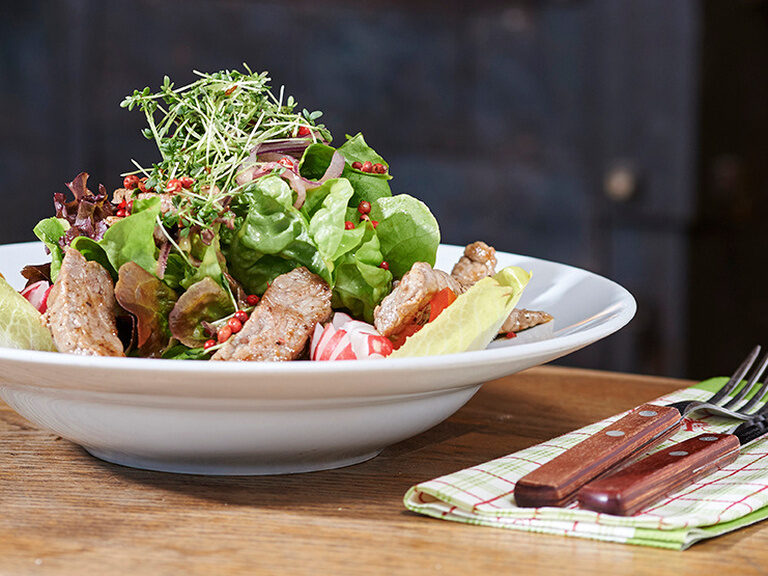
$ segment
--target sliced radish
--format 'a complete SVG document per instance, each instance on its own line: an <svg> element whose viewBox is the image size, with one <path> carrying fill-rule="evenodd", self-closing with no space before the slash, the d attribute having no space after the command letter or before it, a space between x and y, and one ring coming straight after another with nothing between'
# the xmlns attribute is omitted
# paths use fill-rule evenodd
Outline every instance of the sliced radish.
<svg viewBox="0 0 768 576"><path fill-rule="evenodd" d="M42 280L32 284L20 292L40 313L45 313L47 309L47 302L52 286L47 280Z"/></svg>
<svg viewBox="0 0 768 576"><path fill-rule="evenodd" d="M391 342L376 331L373 326L364 322L358 321L343 313L336 313L331 321L324 328L318 325L315 329L310 346L310 359L324 361L356 359L383 358L389 355L393 350Z"/></svg>

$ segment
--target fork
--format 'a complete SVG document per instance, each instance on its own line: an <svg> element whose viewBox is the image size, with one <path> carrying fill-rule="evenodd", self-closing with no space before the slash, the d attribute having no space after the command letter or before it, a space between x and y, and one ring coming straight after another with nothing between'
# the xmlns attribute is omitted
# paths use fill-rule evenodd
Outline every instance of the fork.
<svg viewBox="0 0 768 576"><path fill-rule="evenodd" d="M579 489L602 474L641 455L648 449L662 442L677 432L686 416L701 411L740 420L749 420L749 415L745 413L756 404L765 391L768 383L762 384L759 391L746 402L742 402L756 383L758 377L753 375L731 399L728 395L737 388L760 354L761 347L756 345L722 388L704 401L683 401L664 406L652 404L643 404L609 426L559 455L522 478L516 484L514 494L516 504L521 507L562 506L574 500ZM761 362L763 369L768 363L768 354Z"/></svg>

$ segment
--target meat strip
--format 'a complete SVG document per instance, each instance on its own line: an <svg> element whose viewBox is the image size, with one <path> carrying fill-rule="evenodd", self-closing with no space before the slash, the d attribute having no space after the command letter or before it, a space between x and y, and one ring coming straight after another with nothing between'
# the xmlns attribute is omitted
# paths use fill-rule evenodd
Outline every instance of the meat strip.
<svg viewBox="0 0 768 576"><path fill-rule="evenodd" d="M442 271L433 269L426 263L415 263L409 272L405 274L399 283L395 283L391 292L374 311L374 325L383 336L395 336L412 323L424 324L429 317L429 304L433 296L443 288L450 287L458 296L479 281L494 274L497 263L495 249L480 240L466 246L464 253L449 275ZM548 321L553 318L545 312L515 309L500 330L501 333L516 332Z"/></svg>
<svg viewBox="0 0 768 576"><path fill-rule="evenodd" d="M465 287L452 276L442 271L433 269L429 264L422 262L416 262L389 295L384 298L374 311L374 323L377 330L384 336L390 336L394 335L417 318L435 294L446 287L451 288L457 295L465 292Z"/></svg>
<svg viewBox="0 0 768 576"><path fill-rule="evenodd" d="M55 344L60 352L91 356L124 356L123 346L117 334L116 319L119 308L114 295L114 285L110 274L97 262L88 262L82 254L73 248L68 248L56 281L50 292L45 320L51 331Z"/></svg>
<svg viewBox="0 0 768 576"><path fill-rule="evenodd" d="M463 255L453 268L451 275L464 286L469 287L482 279L494 275L497 262L496 257L496 252L494 248L481 241L478 241L466 246Z"/></svg>
<svg viewBox="0 0 768 576"><path fill-rule="evenodd" d="M468 288L484 278L494 274L497 262L494 248L481 241L478 241L468 245L465 249L464 254L453 268L452 275ZM554 318L544 311L534 311L515 308L500 329L500 333L518 332L549 321Z"/></svg>
<svg viewBox="0 0 768 576"><path fill-rule="evenodd" d="M231 337L211 359L215 361L289 361L298 358L303 352L316 324L328 320L331 314L331 291L327 283L304 267L300 267L275 279L267 290L240 332Z"/></svg>
<svg viewBox="0 0 768 576"><path fill-rule="evenodd" d="M525 309L521 309L515 308L499 330L500 333L507 333L512 332L516 333L550 321L554 318L551 315L542 311L533 311Z"/></svg>

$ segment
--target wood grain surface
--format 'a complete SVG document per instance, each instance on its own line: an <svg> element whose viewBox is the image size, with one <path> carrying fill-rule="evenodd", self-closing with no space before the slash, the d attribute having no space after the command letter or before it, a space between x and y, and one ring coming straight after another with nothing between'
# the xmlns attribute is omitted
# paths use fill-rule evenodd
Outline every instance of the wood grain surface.
<svg viewBox="0 0 768 576"><path fill-rule="evenodd" d="M281 477L210 478L138 471L100 462L69 442L37 429L4 406L0 407L0 575L220 574L406 574L592 574L738 574L742 576L768 573L768 526L753 526L680 552L457 524L420 516L404 510L401 499L410 485L512 452L640 404L688 384L682 381L546 367L535 369L485 385L473 400L452 418L422 435L389 448L373 461L340 470Z"/></svg>

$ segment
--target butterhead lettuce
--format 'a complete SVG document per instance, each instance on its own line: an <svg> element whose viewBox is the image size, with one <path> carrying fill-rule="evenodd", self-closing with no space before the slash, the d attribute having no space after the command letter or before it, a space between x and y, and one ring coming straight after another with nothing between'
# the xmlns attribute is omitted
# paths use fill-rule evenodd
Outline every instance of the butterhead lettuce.
<svg viewBox="0 0 768 576"><path fill-rule="evenodd" d="M374 308L390 291L392 279L392 273L380 266L383 259L378 238L371 224L366 222L357 229L364 231L359 244L340 259L335 270L335 284L333 290L332 304L334 308L346 308L356 317L364 319L368 322L372 322Z"/></svg>
<svg viewBox="0 0 768 576"><path fill-rule="evenodd" d="M222 250L229 266L229 271L245 288L249 293L261 294L275 277L299 267L304 266L331 284L331 265L323 256L310 234L308 219L290 204L283 202L271 192L276 186L275 182L276 176L267 176L253 182L238 195L237 202L233 207L239 222L235 230L222 236Z"/></svg>
<svg viewBox="0 0 768 576"><path fill-rule="evenodd" d="M396 196L379 198L371 204L371 219L378 222L376 231L380 241L382 255L389 264L389 268L395 276L400 277L410 270L414 262L425 262L433 266L440 241L440 234L437 221L424 203L406 194L401 194Z"/></svg>

